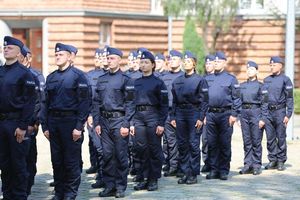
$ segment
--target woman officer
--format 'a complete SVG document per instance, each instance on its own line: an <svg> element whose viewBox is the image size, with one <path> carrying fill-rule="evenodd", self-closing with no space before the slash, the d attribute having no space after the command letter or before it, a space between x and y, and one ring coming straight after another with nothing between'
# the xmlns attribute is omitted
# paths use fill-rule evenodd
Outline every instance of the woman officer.
<svg viewBox="0 0 300 200"><path fill-rule="evenodd" d="M193 184L197 183L197 177L200 173L200 138L202 130L202 126L205 115L207 104L207 98L208 86L206 80L195 72L197 58L190 52L186 50L184 57L184 62L183 67L185 71L185 74L180 76L174 81L172 86L173 100L173 106L172 110L173 123L176 122L177 132L176 130L179 155L179 164L184 176L178 180L178 184Z"/></svg>
<svg viewBox="0 0 300 200"><path fill-rule="evenodd" d="M141 167L137 172L137 177L143 177L134 188L136 190L141 190L146 189L149 191L153 191L158 189L157 181L161 176L161 171L163 159L163 155L161 143L161 137L164 130L164 126L168 113L168 92L164 82L153 74L155 67L155 57L148 51L144 51L141 56L140 65L140 70L144 73L142 77L135 80L134 87L135 88L134 101L136 111L133 119L134 127L131 127L131 134L135 136L134 147L141 162Z"/></svg>
<svg viewBox="0 0 300 200"><path fill-rule="evenodd" d="M265 94L262 93L263 84L257 80L258 66L254 61L248 61L247 66L247 72L248 80L240 84L241 92L242 105L241 116L241 123L243 139L244 147L244 166L239 173L244 174L252 173L255 175L261 174L262 156L262 147L261 143L263 134L263 128L262 124L259 120L266 121L267 117L267 106L266 101ZM264 108L266 111L262 112Z"/></svg>

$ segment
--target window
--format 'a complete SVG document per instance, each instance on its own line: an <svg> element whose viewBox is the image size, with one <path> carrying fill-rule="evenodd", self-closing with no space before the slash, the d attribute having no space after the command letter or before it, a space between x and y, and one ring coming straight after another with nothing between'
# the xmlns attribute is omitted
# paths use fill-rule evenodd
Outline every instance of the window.
<svg viewBox="0 0 300 200"><path fill-rule="evenodd" d="M239 8L242 9L263 9L264 7L264 0L240 0L239 3Z"/></svg>
<svg viewBox="0 0 300 200"><path fill-rule="evenodd" d="M102 47L106 45L110 45L111 41L111 23L101 23L100 25L99 42L99 46Z"/></svg>

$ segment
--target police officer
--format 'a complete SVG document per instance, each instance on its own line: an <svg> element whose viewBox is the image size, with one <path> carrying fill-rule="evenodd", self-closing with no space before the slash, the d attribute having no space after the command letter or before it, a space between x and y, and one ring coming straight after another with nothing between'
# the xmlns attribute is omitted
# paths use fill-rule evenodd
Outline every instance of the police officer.
<svg viewBox="0 0 300 200"><path fill-rule="evenodd" d="M134 188L136 190L141 190L146 189L149 191L153 191L158 189L157 181L161 176L161 171L163 159L163 155L161 143L161 139L164 129L164 124L166 120L168 111L168 92L164 82L153 74L155 66L155 58L152 53L148 51L144 51L141 55L140 66L143 76L135 81L134 86L135 89L134 102L136 112L134 116L134 129L131 129L131 134L135 135L134 146L141 163L141 167L137 173L137 176L143 177ZM145 177L148 180L144 180Z"/></svg>
<svg viewBox="0 0 300 200"><path fill-rule="evenodd" d="M202 173L209 172L210 170L209 158L208 151L207 130L206 132L206 119L205 117L202 133L202 149L201 147L202 153L202 157L204 164L204 165L201 170ZM205 68L206 74L204 75L204 79L206 80L208 84L208 89L212 83L214 79L214 66L215 56L210 54L205 57Z"/></svg>
<svg viewBox="0 0 300 200"><path fill-rule="evenodd" d="M231 139L233 131L233 126L235 122L240 111L241 104L240 93L240 87L237 80L235 76L232 75L225 71L225 69L227 62L227 58L223 52L216 52L215 57L215 76L213 81L209 88L209 98L208 111L206 117L206 128L208 140L209 159L210 163L211 171L206 177L206 179L216 179L227 180L230 168L231 152Z"/></svg>
<svg viewBox="0 0 300 200"><path fill-rule="evenodd" d="M171 124L170 116L172 108L173 99L172 92L172 84L176 78L184 74L185 73L181 71L181 62L182 54L178 51L174 50L170 50L169 54L171 58L171 70L160 76L160 77L164 82L168 90L169 108L169 114L167 120L165 124L165 131L163 135L163 139L164 143L166 146L165 154L165 158L167 169L164 174L164 176L176 176L178 167L178 156L179 156L176 138L176 127L175 123ZM158 59L154 60L157 62Z"/></svg>
<svg viewBox="0 0 300 200"><path fill-rule="evenodd" d="M38 129L40 122L39 117L40 119L40 114L42 102L44 102L45 98L44 94L45 80L45 79L41 72L40 72L36 70L31 67L32 55L30 49L24 45L21 51L20 59L19 60L23 65L29 69L32 74L36 84L36 99L34 113L27 131L29 135L30 139L30 148L29 153L27 159L27 165L29 176L29 180L27 188L27 194L30 195L31 193L31 189L34 184L34 180L37 170L36 164L37 160L37 154L36 137L38 133Z"/></svg>
<svg viewBox="0 0 300 200"><path fill-rule="evenodd" d="M1 94L6 94L0 96L0 164L3 198L6 199L22 200L27 199L27 193L28 177L27 164L26 160L30 145L30 140L26 132L34 112L35 98L35 84L34 79L30 71L24 66L18 62L18 57L20 54L24 44L19 40L9 36L4 36L4 56L6 60L4 66L0 68L0 90Z"/></svg>
<svg viewBox="0 0 300 200"><path fill-rule="evenodd" d="M126 74L132 79L134 79L134 80L139 78L142 77L142 72L140 70L140 58L138 58L139 54L135 51L132 51L132 65L130 69L128 70Z"/></svg>
<svg viewBox="0 0 300 200"><path fill-rule="evenodd" d="M247 66L247 72L248 80L240 84L242 105L241 116L240 118L242 131L244 148L244 167L240 170L239 174L244 174L253 173L254 175L258 175L261 173L262 157L262 147L261 143L263 134L263 129L259 127L259 121L261 120L265 122L267 118L267 102L265 97L262 91L262 83L257 80L258 66L254 61L248 61Z"/></svg>
<svg viewBox="0 0 300 200"><path fill-rule="evenodd" d="M163 54L159 53L158 52L155 56L155 61L156 65L155 66L155 70L154 75L158 77L159 77L165 74L166 73L165 68L165 56Z"/></svg>
<svg viewBox="0 0 300 200"><path fill-rule="evenodd" d="M91 167L85 171L87 174L91 174L97 172L96 183L91 184L92 188L99 188L104 186L104 183L102 179L102 155L103 157L101 138L98 134L95 133L93 125L92 110L87 121L87 128L89 135L89 145L90 159ZM91 86L92 90L92 99L96 98L95 97L96 89L97 82L99 77L105 73L105 71L100 67L103 66L103 61L98 58L103 55L105 53L103 49L96 48L95 52L95 68L87 73L88 80Z"/></svg>
<svg viewBox="0 0 300 200"><path fill-rule="evenodd" d="M118 198L121 198L125 196L125 192L127 185L128 163L128 145L129 123L134 113L132 104L133 92L134 92L132 83L130 83L130 78L120 70L120 63L123 52L116 48L108 47L107 50L107 57L109 70L110 71L99 77L97 84L95 102L96 102L93 109L93 115L95 131L99 136L101 134L103 149L103 178L105 185L105 189L99 193L100 197L114 196Z"/></svg>
<svg viewBox="0 0 300 200"><path fill-rule="evenodd" d="M273 56L270 60L270 66L272 74L264 79L265 90L268 94L268 109L269 113L267 123L260 122L260 126L266 125L265 127L267 138L267 142L268 156L269 162L265 169L272 169L276 168L280 171L284 170L284 164L287 159L286 129L289 120L293 112L294 107L293 96L293 86L291 81L289 77L285 76L281 71L283 67L283 59L277 56Z"/></svg>
<svg viewBox="0 0 300 200"><path fill-rule="evenodd" d="M196 74L195 68L196 68L197 59L190 51L186 51L184 57L184 62L183 66L186 73L176 78L172 85L173 101L173 113L171 119L171 124L176 124L177 130L176 130L180 167L184 175L183 177L178 180L178 184L193 184L197 183L197 177L200 173L200 139L204 117L207 107L207 94L208 88L206 80L202 77Z"/></svg>
<svg viewBox="0 0 300 200"><path fill-rule="evenodd" d="M81 147L83 140L83 136L82 132L87 118L91 101L88 83L84 73L80 70L74 67L71 63L71 55L72 49L67 45L58 42L55 47L55 61L58 68L47 77L46 83L45 94L46 98L45 103L42 108L42 128L45 136L50 141L52 166L54 171L55 193L54 200L64 199L65 200L76 199L78 188L80 184L80 178L82 170Z"/></svg>

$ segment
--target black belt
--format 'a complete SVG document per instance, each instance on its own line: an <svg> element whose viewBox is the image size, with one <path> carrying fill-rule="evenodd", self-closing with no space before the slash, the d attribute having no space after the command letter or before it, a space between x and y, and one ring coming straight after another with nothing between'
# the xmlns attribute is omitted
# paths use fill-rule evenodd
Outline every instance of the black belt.
<svg viewBox="0 0 300 200"><path fill-rule="evenodd" d="M253 109L260 108L260 105L259 104L255 104L245 103L246 104L242 104L242 109Z"/></svg>
<svg viewBox="0 0 300 200"><path fill-rule="evenodd" d="M178 104L177 106L179 107L177 108L184 109L199 108L199 105L195 104Z"/></svg>
<svg viewBox="0 0 300 200"><path fill-rule="evenodd" d="M154 110L158 109L154 106L144 105L138 105L140 106L136 106L136 111L146 111Z"/></svg>
<svg viewBox="0 0 300 200"><path fill-rule="evenodd" d="M280 104L278 105L268 105L268 109L271 111L278 110L286 107L286 104Z"/></svg>
<svg viewBox="0 0 300 200"><path fill-rule="evenodd" d="M208 112L219 113L221 113L226 111L231 110L231 107L210 107L208 110Z"/></svg>
<svg viewBox="0 0 300 200"><path fill-rule="evenodd" d="M12 112L8 113L0 113L0 121L13 119L17 119L21 118L21 113L19 112Z"/></svg>
<svg viewBox="0 0 300 200"><path fill-rule="evenodd" d="M77 112L75 111L70 111L54 110L50 110L49 114L53 117L64 117L73 116L77 114Z"/></svg>
<svg viewBox="0 0 300 200"><path fill-rule="evenodd" d="M124 112L114 111L111 112L107 111L101 111L101 116L108 119L111 118L117 118L125 116L125 113Z"/></svg>

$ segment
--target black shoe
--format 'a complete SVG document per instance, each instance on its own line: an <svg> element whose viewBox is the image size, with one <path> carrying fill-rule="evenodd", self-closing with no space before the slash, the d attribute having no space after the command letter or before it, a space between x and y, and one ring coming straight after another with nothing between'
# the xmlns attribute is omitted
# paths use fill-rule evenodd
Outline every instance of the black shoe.
<svg viewBox="0 0 300 200"><path fill-rule="evenodd" d="M105 185L103 181L99 180L98 179L95 183L91 184L91 187L94 188L103 188Z"/></svg>
<svg viewBox="0 0 300 200"><path fill-rule="evenodd" d="M137 174L136 169L132 168L131 167L129 174L133 176Z"/></svg>
<svg viewBox="0 0 300 200"><path fill-rule="evenodd" d="M138 184L134 186L134 190L139 191L139 190L143 190L147 189L148 184L147 183L146 181L140 181L142 182L138 182Z"/></svg>
<svg viewBox="0 0 300 200"><path fill-rule="evenodd" d="M53 181L49 183L50 188L51 187L55 187L56 183Z"/></svg>
<svg viewBox="0 0 300 200"><path fill-rule="evenodd" d="M64 199L62 200L75 200L75 198L69 197L64 197Z"/></svg>
<svg viewBox="0 0 300 200"><path fill-rule="evenodd" d="M277 169L278 171L282 171L286 168L284 168L284 163L282 162L278 162Z"/></svg>
<svg viewBox="0 0 300 200"><path fill-rule="evenodd" d="M140 182L144 181L144 178L140 176L136 175L138 176L133 177L132 181L135 182Z"/></svg>
<svg viewBox="0 0 300 200"><path fill-rule="evenodd" d="M168 165L164 165L162 169L162 171L166 172L170 170L170 166Z"/></svg>
<svg viewBox="0 0 300 200"><path fill-rule="evenodd" d="M97 172L97 167L93 166L90 167L90 168L86 170L86 174L93 174Z"/></svg>
<svg viewBox="0 0 300 200"><path fill-rule="evenodd" d="M239 172L239 174L251 174L253 172L251 168L247 166L244 166Z"/></svg>
<svg viewBox="0 0 300 200"><path fill-rule="evenodd" d="M205 164L202 168L201 171L203 173L211 172L210 171L210 167L209 166Z"/></svg>
<svg viewBox="0 0 300 200"><path fill-rule="evenodd" d="M272 161L268 163L265 167L266 170L271 169L276 169L277 167L277 162L276 161Z"/></svg>
<svg viewBox="0 0 300 200"><path fill-rule="evenodd" d="M63 200L63 198L55 195L51 200Z"/></svg>
<svg viewBox="0 0 300 200"><path fill-rule="evenodd" d="M148 191L154 191L158 190L158 185L157 180L153 180L149 181L147 188Z"/></svg>
<svg viewBox="0 0 300 200"><path fill-rule="evenodd" d="M182 178L185 174L183 172L179 171L177 171L176 177L178 178Z"/></svg>
<svg viewBox="0 0 300 200"><path fill-rule="evenodd" d="M118 190L115 195L115 198L124 198L125 196L125 191L121 190Z"/></svg>
<svg viewBox="0 0 300 200"><path fill-rule="evenodd" d="M176 182L179 184L186 184L188 177L185 175Z"/></svg>
<svg viewBox="0 0 300 200"><path fill-rule="evenodd" d="M261 169L259 168L254 168L253 171L253 175L257 175L261 174Z"/></svg>
<svg viewBox="0 0 300 200"><path fill-rule="evenodd" d="M177 170L173 168L170 168L170 170L164 173L165 178L166 177L175 176L177 175Z"/></svg>
<svg viewBox="0 0 300 200"><path fill-rule="evenodd" d="M228 180L228 174L224 173L221 173L220 176L220 180Z"/></svg>
<svg viewBox="0 0 300 200"><path fill-rule="evenodd" d="M117 195L116 194L116 189L112 188L105 188L105 189L97 195L100 197L109 197Z"/></svg>
<svg viewBox="0 0 300 200"><path fill-rule="evenodd" d="M196 184L197 182L197 176L189 176L187 179L186 184L191 185L192 184Z"/></svg>
<svg viewBox="0 0 300 200"><path fill-rule="evenodd" d="M209 174L206 175L206 179L219 179L220 177L219 173L218 172L210 171Z"/></svg>

